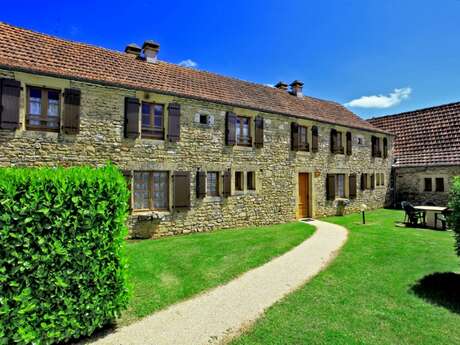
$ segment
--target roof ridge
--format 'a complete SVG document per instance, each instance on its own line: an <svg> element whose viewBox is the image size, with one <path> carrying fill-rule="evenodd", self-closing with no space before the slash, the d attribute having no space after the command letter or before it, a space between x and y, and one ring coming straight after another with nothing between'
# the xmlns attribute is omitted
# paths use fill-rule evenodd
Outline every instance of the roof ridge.
<svg viewBox="0 0 460 345"><path fill-rule="evenodd" d="M409 111L394 114L390 114L381 116L373 117L369 119L367 119L367 121L378 120L386 118L404 116L411 114L428 111L430 110L446 108L447 107L460 105L460 101L456 101L458 102L453 102L445 104L436 105Z"/></svg>

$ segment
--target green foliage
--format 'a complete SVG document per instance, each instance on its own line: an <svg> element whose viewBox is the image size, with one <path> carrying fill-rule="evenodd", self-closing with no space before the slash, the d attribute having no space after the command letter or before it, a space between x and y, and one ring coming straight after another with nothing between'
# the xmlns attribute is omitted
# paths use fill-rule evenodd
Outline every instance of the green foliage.
<svg viewBox="0 0 460 345"><path fill-rule="evenodd" d="M455 177L453 183L450 195L449 202L449 206L453 211L449 219L449 222L453 229L455 233L456 241L456 247L457 255L460 255L460 177Z"/></svg>
<svg viewBox="0 0 460 345"><path fill-rule="evenodd" d="M125 180L116 167L111 165L96 169L87 167L63 168L0 168L0 344L51 344L90 334L96 329L116 318L127 305L128 297L124 248L128 193Z"/></svg>

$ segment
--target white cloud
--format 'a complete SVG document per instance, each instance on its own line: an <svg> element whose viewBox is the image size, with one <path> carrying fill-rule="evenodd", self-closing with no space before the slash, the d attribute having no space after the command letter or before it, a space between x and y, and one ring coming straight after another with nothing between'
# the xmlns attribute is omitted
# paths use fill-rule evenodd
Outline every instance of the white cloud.
<svg viewBox="0 0 460 345"><path fill-rule="evenodd" d="M382 109L392 107L400 104L403 100L408 99L412 92L412 90L410 87L405 87L407 88L394 89L394 91L387 95L379 95L363 96L359 98L352 100L344 105L351 107L368 108L380 108Z"/></svg>
<svg viewBox="0 0 460 345"><path fill-rule="evenodd" d="M190 59L185 59L187 60L184 60L180 62L179 61L179 65L185 67L194 68L198 66L198 64L194 61Z"/></svg>

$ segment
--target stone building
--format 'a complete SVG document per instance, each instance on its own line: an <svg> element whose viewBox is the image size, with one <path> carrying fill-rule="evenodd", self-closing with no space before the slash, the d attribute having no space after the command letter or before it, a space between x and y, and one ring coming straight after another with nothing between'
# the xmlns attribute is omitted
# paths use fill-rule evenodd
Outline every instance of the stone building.
<svg viewBox="0 0 460 345"><path fill-rule="evenodd" d="M109 161L115 163L125 174L132 191L130 227L132 237L152 237L225 228L286 222L302 217L316 217L336 213L337 197L351 200L345 212L356 212L364 202L372 209L384 206L391 167L392 136L361 119L337 103L304 96L301 81L295 81L289 85L281 82L273 88L184 67L158 60L159 44L147 40L141 48L134 44L128 45L123 53L61 39L0 23L0 70L2 111L0 115L0 166L39 166L102 165Z"/></svg>
<svg viewBox="0 0 460 345"><path fill-rule="evenodd" d="M460 176L460 102L387 116L370 119L370 123L382 129L390 131L396 135L394 146L394 178L393 187L394 193L393 202L396 207L402 201L409 201L416 204L432 203L441 206L447 205L453 176Z"/></svg>

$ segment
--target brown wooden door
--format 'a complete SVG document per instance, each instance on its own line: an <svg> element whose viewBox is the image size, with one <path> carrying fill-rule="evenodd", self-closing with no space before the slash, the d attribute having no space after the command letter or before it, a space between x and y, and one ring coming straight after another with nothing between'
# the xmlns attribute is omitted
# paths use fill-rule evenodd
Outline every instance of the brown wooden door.
<svg viewBox="0 0 460 345"><path fill-rule="evenodd" d="M299 173L298 180L298 190L297 218L304 218L310 216L309 211L309 173Z"/></svg>

